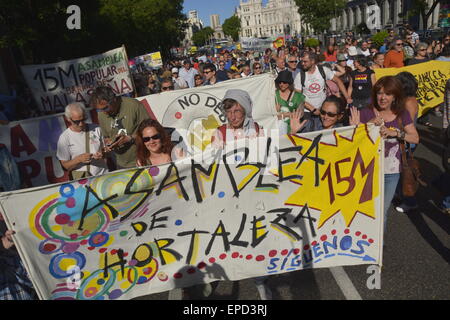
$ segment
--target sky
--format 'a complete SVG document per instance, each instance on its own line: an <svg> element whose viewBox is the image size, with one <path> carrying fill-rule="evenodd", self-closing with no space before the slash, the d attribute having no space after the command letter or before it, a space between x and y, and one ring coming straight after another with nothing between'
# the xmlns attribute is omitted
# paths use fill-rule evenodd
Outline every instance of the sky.
<svg viewBox="0 0 450 320"><path fill-rule="evenodd" d="M224 21L233 15L236 7L239 6L240 0L184 0L184 8L183 12L187 15L189 10L197 10L199 18L201 19L205 27L210 25L210 15L215 14L219 14L220 18L220 22L222 25Z"/></svg>

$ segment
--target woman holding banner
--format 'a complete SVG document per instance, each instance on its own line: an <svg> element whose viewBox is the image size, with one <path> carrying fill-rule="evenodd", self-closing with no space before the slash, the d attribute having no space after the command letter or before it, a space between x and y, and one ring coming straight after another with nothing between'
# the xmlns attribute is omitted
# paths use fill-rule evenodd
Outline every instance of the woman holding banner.
<svg viewBox="0 0 450 320"><path fill-rule="evenodd" d="M351 112L350 125L358 125L362 123L373 123L380 127L380 133L385 142L384 169L384 228L386 231L387 221L387 214L400 178L401 168L401 152L400 143L406 142L415 144L419 144L419 136L413 121L409 113L405 108L405 98L401 82L393 76L386 76L378 80L375 84L372 90L372 104L367 108L360 110L354 107L351 108Z"/></svg>

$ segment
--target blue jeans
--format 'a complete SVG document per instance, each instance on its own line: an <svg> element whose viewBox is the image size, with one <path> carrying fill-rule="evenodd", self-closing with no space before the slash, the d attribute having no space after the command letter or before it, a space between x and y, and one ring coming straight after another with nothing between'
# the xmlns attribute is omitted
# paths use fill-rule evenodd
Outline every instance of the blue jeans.
<svg viewBox="0 0 450 320"><path fill-rule="evenodd" d="M395 173L393 174L384 174L384 225L384 229L386 232L387 220L388 210L390 206L396 190L400 177L400 173Z"/></svg>

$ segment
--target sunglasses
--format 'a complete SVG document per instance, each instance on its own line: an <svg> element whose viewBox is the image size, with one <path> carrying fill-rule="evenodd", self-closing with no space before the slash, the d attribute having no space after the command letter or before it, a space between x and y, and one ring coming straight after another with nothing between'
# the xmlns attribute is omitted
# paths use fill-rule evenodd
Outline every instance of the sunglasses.
<svg viewBox="0 0 450 320"><path fill-rule="evenodd" d="M288 63L297 63L297 61L295 60L291 61L288 61Z"/></svg>
<svg viewBox="0 0 450 320"><path fill-rule="evenodd" d="M151 140L159 140L161 139L161 135L160 134L156 134L156 135L149 137L144 137L142 138L144 143L146 143L150 141Z"/></svg>
<svg viewBox="0 0 450 320"><path fill-rule="evenodd" d="M84 118L83 119L77 120L70 119L72 122L78 126L80 126L78 125L82 122L84 122L88 119Z"/></svg>
<svg viewBox="0 0 450 320"><path fill-rule="evenodd" d="M161 87L161 90L165 91L170 89L173 90L174 88L174 86L170 86L166 87Z"/></svg>
<svg viewBox="0 0 450 320"><path fill-rule="evenodd" d="M403 46L403 43L397 43L396 46Z"/></svg>
<svg viewBox="0 0 450 320"><path fill-rule="evenodd" d="M213 71L204 71L203 73L207 75L208 74L212 72Z"/></svg>
<svg viewBox="0 0 450 320"><path fill-rule="evenodd" d="M254 67L255 71L257 69L261 69L261 67Z"/></svg>
<svg viewBox="0 0 450 320"><path fill-rule="evenodd" d="M320 110L320 114L322 115L326 115L330 117L335 117L339 114L335 113L327 112L321 109Z"/></svg>

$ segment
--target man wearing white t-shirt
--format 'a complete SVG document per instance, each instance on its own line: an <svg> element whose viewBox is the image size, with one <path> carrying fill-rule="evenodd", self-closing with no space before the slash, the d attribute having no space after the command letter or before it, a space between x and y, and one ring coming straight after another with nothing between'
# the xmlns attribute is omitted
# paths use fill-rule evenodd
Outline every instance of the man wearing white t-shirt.
<svg viewBox="0 0 450 320"><path fill-rule="evenodd" d="M344 84L334 73L330 68L317 65L318 58L316 53L309 52L305 52L301 59L303 71L298 73L294 80L294 86L297 91L301 92L305 95L306 101L315 109L308 109L306 103L305 108L305 112L311 112L315 115L319 115L319 111L323 102L327 98L326 89L326 81L330 80L336 83L341 92L348 102L350 98ZM323 76L319 69L319 68L323 70Z"/></svg>
<svg viewBox="0 0 450 320"><path fill-rule="evenodd" d="M86 124L86 109L82 103L73 103L66 106L65 113L66 119L71 125L60 135L57 146L57 157L60 161L64 169L70 172L71 179L75 180L87 177L105 174L108 170L107 165L102 153L103 144L103 140L100 128L96 124ZM88 147L86 142L90 142Z"/></svg>

